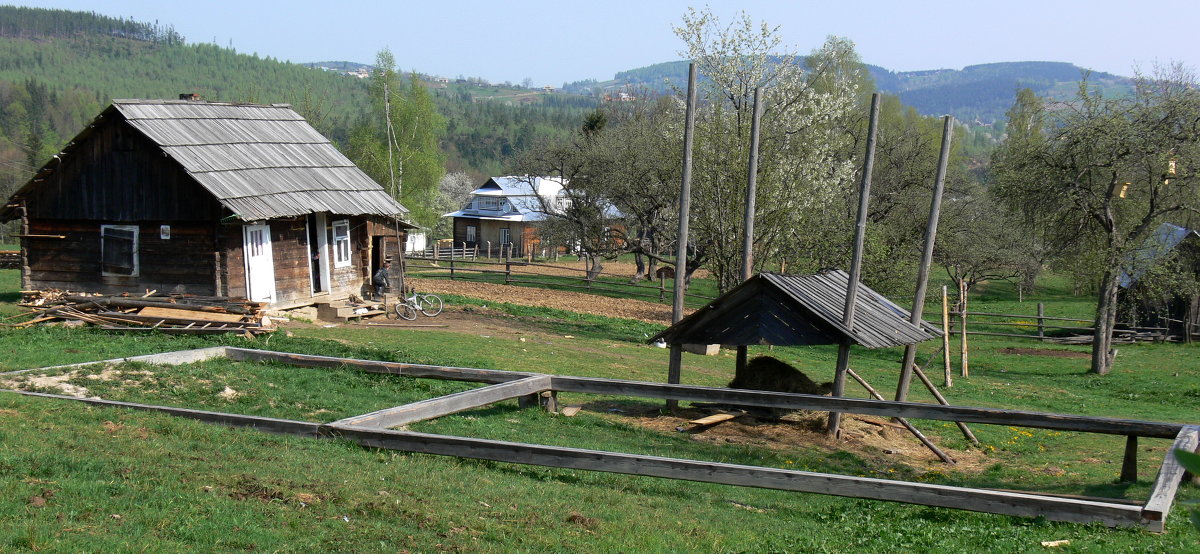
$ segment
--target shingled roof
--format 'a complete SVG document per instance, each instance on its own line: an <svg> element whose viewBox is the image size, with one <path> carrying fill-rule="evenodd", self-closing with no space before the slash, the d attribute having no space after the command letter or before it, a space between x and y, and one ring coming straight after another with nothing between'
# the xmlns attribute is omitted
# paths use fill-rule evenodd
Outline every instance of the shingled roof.
<svg viewBox="0 0 1200 554"><path fill-rule="evenodd" d="M265 105L184 100L153 100L117 99L97 120L118 115L158 146L239 220L252 221L327 212L342 215L402 216L408 212L375 182L286 104Z"/></svg>
<svg viewBox="0 0 1200 554"><path fill-rule="evenodd" d="M864 285L859 284L853 325L849 328L841 323L849 280L847 273L840 270L832 270L805 276L764 273L755 276L650 339L653 342L736 345L801 345L836 344L846 340L870 348L881 348L915 343L941 336L941 331L932 325L915 326L908 321L911 313Z"/></svg>

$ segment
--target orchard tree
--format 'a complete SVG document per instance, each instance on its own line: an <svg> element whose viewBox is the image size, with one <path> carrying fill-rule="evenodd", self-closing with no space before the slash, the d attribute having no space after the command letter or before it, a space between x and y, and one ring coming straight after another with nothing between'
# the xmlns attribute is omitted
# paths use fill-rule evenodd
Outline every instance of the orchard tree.
<svg viewBox="0 0 1200 554"><path fill-rule="evenodd" d="M1021 113L1030 122L1027 132L1011 134L994 157L998 193L1012 206L1034 206L1043 211L1039 216L1053 223L1059 236L1087 236L1096 246L1095 256L1100 273L1091 372L1105 375L1112 369L1112 336L1116 318L1119 277L1133 250L1143 244L1161 222L1200 210L1200 94L1194 76L1176 65L1150 77L1138 76L1133 95L1122 97L1105 97L1089 88L1085 78L1072 101L1025 105Z"/></svg>
<svg viewBox="0 0 1200 554"><path fill-rule="evenodd" d="M816 218L828 209L854 175L854 161L842 155L852 136L845 131L862 83L863 68L849 40L832 37L807 59L783 46L778 27L754 22L746 13L727 26L708 10L690 10L675 32L686 44L681 54L695 61L702 77L694 147L692 228L698 256L705 256L722 292L740 283L743 217L754 88L765 87L757 181L756 221L753 241L758 267L790 248L795 234L812 230L799 223Z"/></svg>

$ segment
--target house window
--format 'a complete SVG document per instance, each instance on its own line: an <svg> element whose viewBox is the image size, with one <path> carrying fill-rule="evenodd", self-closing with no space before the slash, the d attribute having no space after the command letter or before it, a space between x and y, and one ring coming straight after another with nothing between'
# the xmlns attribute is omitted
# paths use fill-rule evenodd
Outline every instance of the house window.
<svg viewBox="0 0 1200 554"><path fill-rule="evenodd" d="M496 211L500 209L500 199L495 197L478 197L476 201L476 208L483 210L489 210Z"/></svg>
<svg viewBox="0 0 1200 554"><path fill-rule="evenodd" d="M471 243L476 242L477 238L477 230L476 226L472 225L468 225L465 227L466 235L465 241Z"/></svg>
<svg viewBox="0 0 1200 554"><path fill-rule="evenodd" d="M346 267L351 265L350 229L348 220L338 220L333 222L333 232L334 262L334 267Z"/></svg>
<svg viewBox="0 0 1200 554"><path fill-rule="evenodd" d="M500 228L500 245L510 244L511 240L510 228Z"/></svg>
<svg viewBox="0 0 1200 554"><path fill-rule="evenodd" d="M138 250L139 228L134 225L101 225L101 267L103 275L124 276L137 276L139 272L139 261Z"/></svg>

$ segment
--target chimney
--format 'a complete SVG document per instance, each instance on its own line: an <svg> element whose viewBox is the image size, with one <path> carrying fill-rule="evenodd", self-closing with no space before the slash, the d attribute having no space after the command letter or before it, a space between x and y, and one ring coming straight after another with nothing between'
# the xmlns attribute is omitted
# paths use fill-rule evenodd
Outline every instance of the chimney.
<svg viewBox="0 0 1200 554"><path fill-rule="evenodd" d="M202 97L197 93L183 93L179 95L179 99L189 101L199 101Z"/></svg>

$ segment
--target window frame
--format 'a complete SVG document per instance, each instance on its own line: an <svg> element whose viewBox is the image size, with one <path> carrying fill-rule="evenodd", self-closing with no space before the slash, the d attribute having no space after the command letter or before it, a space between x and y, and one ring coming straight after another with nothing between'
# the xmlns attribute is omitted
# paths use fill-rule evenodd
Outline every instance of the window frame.
<svg viewBox="0 0 1200 554"><path fill-rule="evenodd" d="M352 265L352 255L350 225L348 219L341 219L332 222L332 231L333 239L331 242L333 249L333 259L335 268L348 267Z"/></svg>
<svg viewBox="0 0 1200 554"><path fill-rule="evenodd" d="M102 276L127 277L136 277L140 275L140 227L136 225L102 224L100 227L100 267ZM132 271L128 273L109 271L106 269L105 256L106 232L108 229L132 232L132 246L131 251Z"/></svg>
<svg viewBox="0 0 1200 554"><path fill-rule="evenodd" d="M471 243L477 242L478 234L476 225L467 224L469 225L465 225L465 241Z"/></svg>

